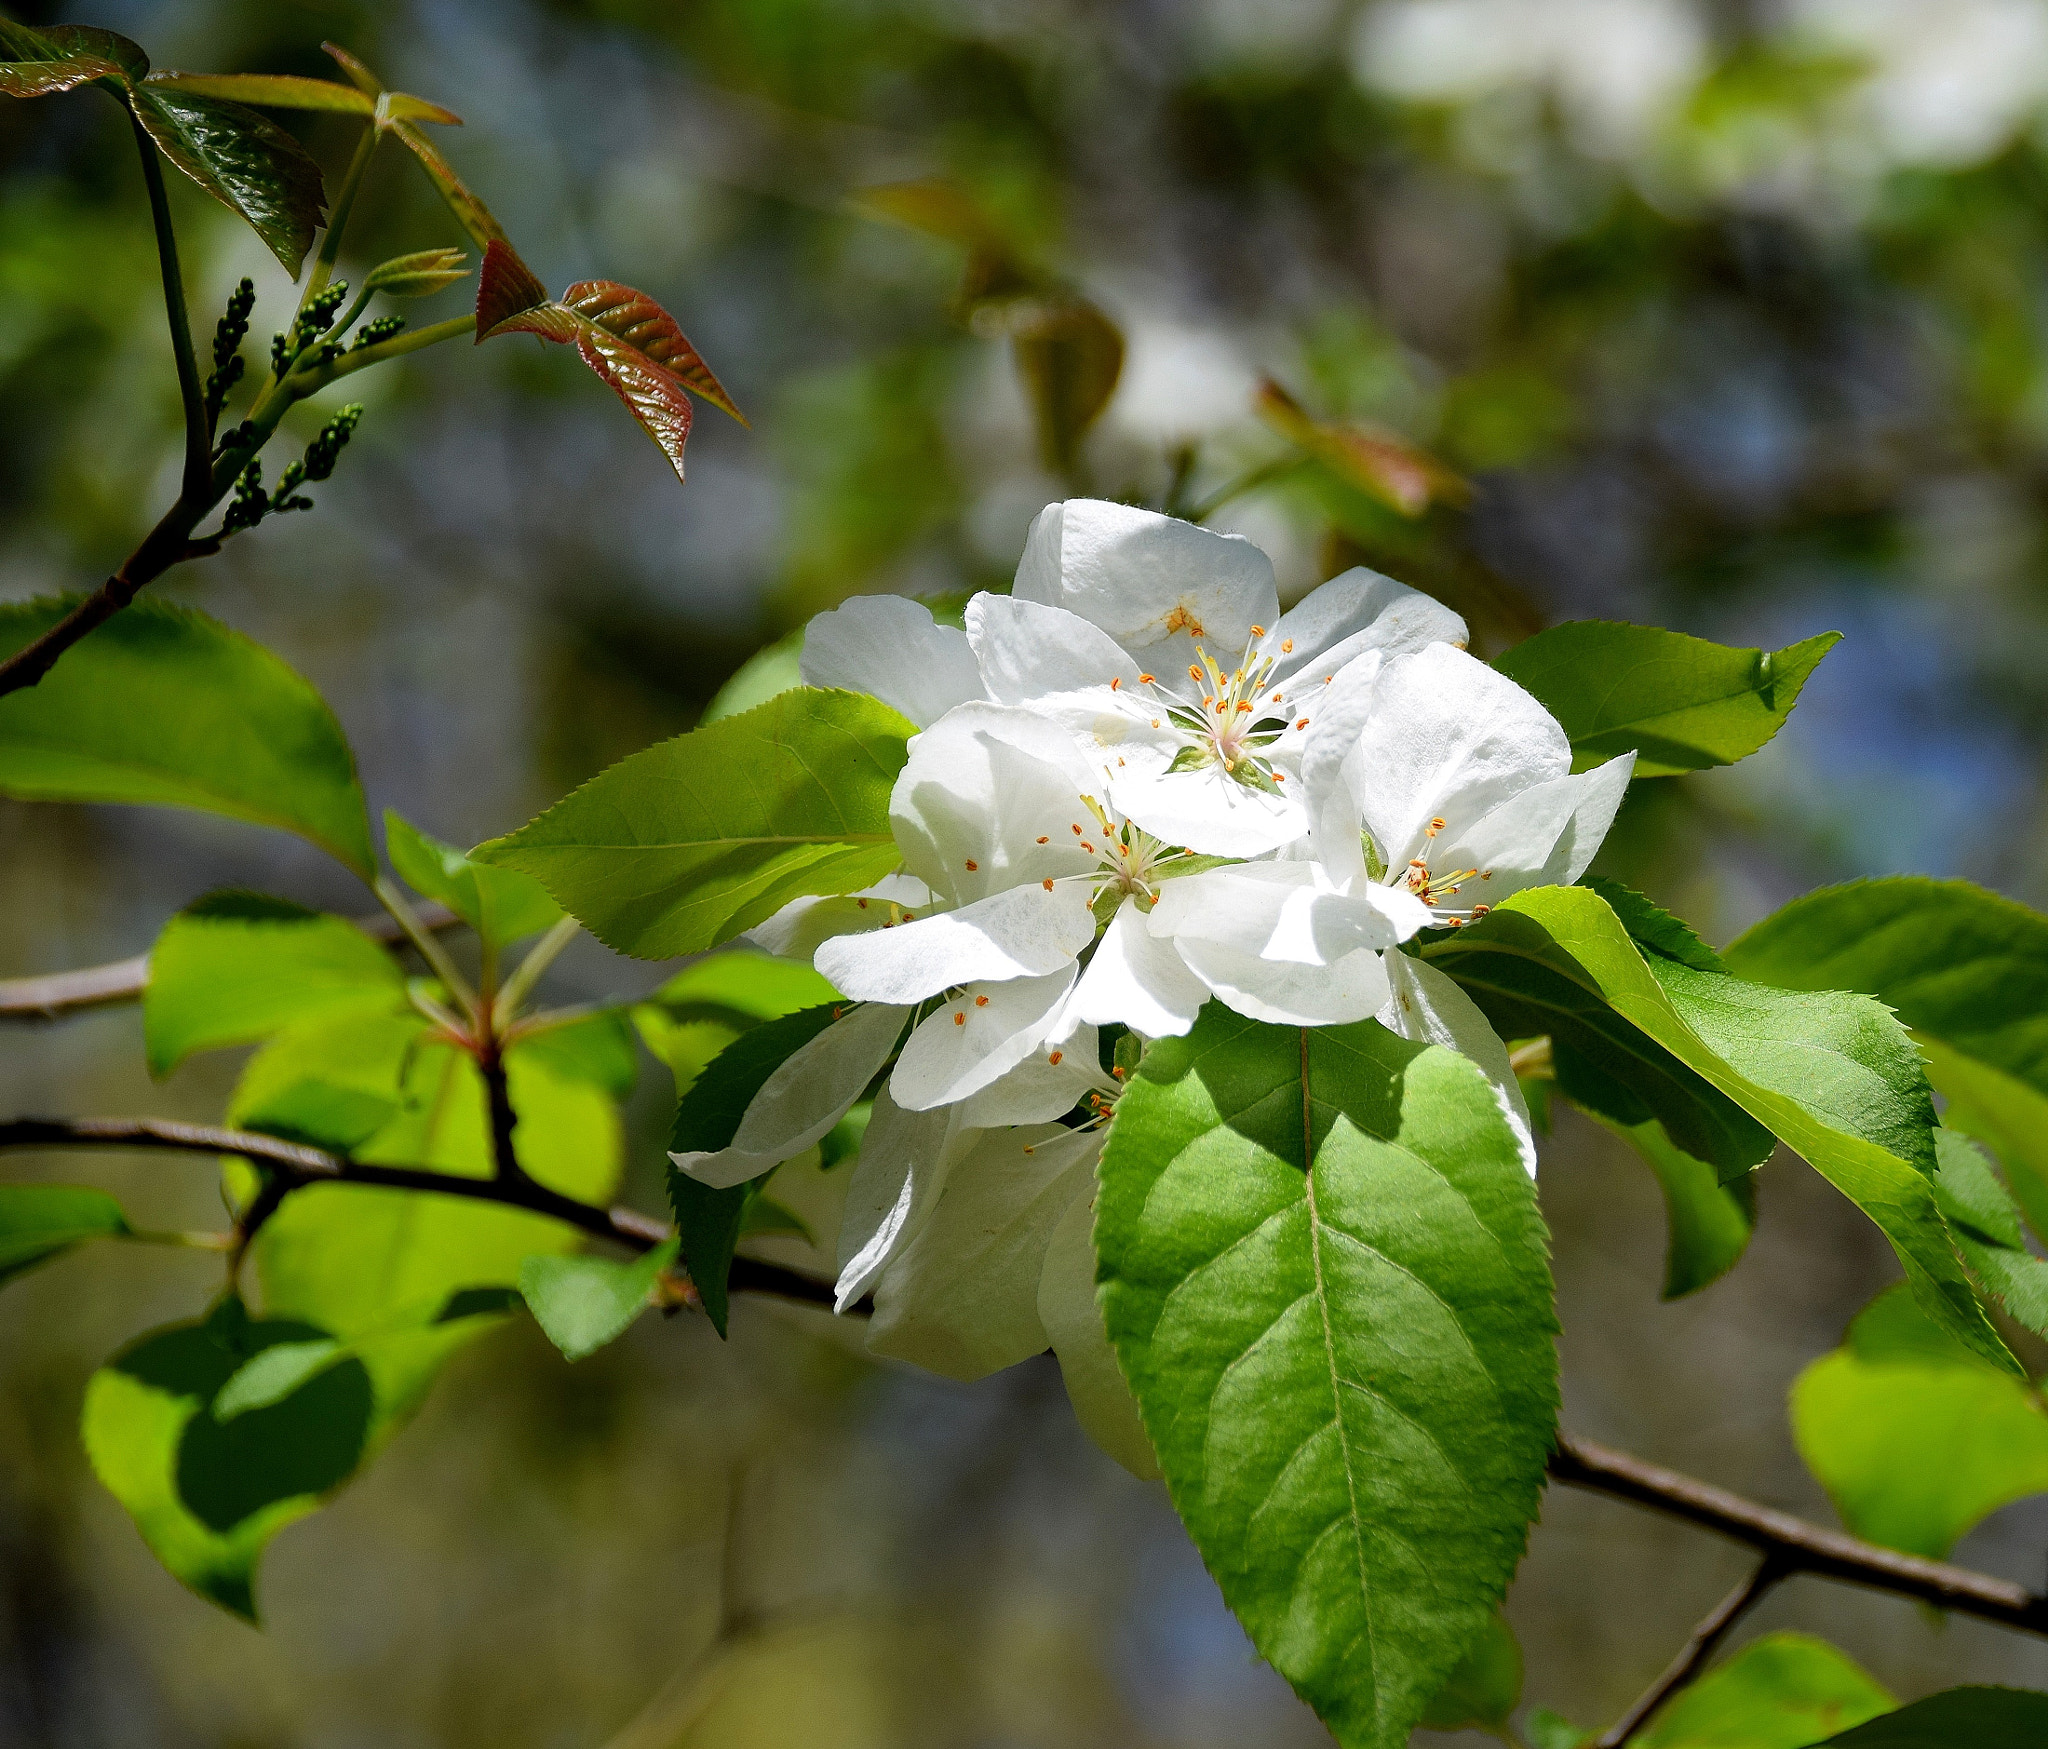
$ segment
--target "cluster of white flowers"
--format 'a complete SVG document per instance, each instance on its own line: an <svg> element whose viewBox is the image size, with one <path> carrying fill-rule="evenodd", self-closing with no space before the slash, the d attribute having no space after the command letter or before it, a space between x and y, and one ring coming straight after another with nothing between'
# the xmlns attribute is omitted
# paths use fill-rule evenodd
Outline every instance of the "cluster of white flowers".
<svg viewBox="0 0 2048 1749"><path fill-rule="evenodd" d="M1629 779L1632 755L1573 776L1567 737L1534 697L1465 652L1464 622L1432 599L1361 568L1332 579L1283 616L1269 560L1250 542L1128 506L1079 499L1048 507L1033 524L1011 596L976 595L957 630L904 597L860 597L810 623L801 663L806 683L871 693L919 725L890 807L902 871L857 896L797 900L750 935L769 952L809 960L852 1004L766 1082L727 1150L675 1157L680 1168L713 1185L740 1184L819 1141L895 1056L861 1148L840 1237L839 1305L874 1294L870 1348L970 1379L1053 1346L1084 1424L1108 1449L1142 1471L1151 1460L1095 1307L1090 1229L1095 1159L1120 1080L1103 1066L1098 1029L1115 1022L1144 1038L1185 1034L1210 997L1260 1021L1311 1027L1376 1018L1397 1034L1462 1050L1488 1077L1534 1171L1528 1114L1502 1042L1462 990L1399 945L1427 928L1460 925L1521 888L1577 880L1608 829Z"/></svg>

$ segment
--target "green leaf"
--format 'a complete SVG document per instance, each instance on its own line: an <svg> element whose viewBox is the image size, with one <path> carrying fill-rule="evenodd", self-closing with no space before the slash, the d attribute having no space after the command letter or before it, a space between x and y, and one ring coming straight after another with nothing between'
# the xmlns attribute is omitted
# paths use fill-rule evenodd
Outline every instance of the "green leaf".
<svg viewBox="0 0 2048 1749"><path fill-rule="evenodd" d="M1498 1612L1494 1612L1440 1693L1423 1712L1421 1723L1427 1729L1445 1732L1471 1728L1501 1733L1521 1696L1524 1672L1522 1651L1512 1629Z"/></svg>
<svg viewBox="0 0 2048 1749"><path fill-rule="evenodd" d="M561 918L563 912L537 880L515 871L474 862L458 849L413 827L393 810L385 810L386 850L396 873L421 896L441 902L495 947L546 930Z"/></svg>
<svg viewBox="0 0 2048 1749"><path fill-rule="evenodd" d="M406 146L460 224L478 246L487 250L491 242L506 242L506 233L485 204L464 184L443 155L410 120L393 119L386 131Z"/></svg>
<svg viewBox="0 0 2048 1749"><path fill-rule="evenodd" d="M21 99L57 94L103 78L125 88L147 75L150 63L140 47L125 37L94 27L59 25L34 29L0 18L0 94Z"/></svg>
<svg viewBox="0 0 2048 1749"><path fill-rule="evenodd" d="M194 808L300 833L369 881L375 873L364 800L349 747L332 713L309 684L264 648L199 613L145 598L136 602L67 652L40 684L0 699L0 792L22 799L157 804ZM19 650L63 619L75 600L47 599L0 605L0 657Z"/></svg>
<svg viewBox="0 0 2048 1749"><path fill-rule="evenodd" d="M523 1260L518 1285L537 1322L570 1362L583 1359L623 1334L647 1307L659 1275L674 1262L678 1242L672 1238L630 1263L585 1255L567 1256L539 1254Z"/></svg>
<svg viewBox="0 0 2048 1749"><path fill-rule="evenodd" d="M1759 1638L1677 1695L1632 1742L1631 1749L1805 1749L1827 1735L1891 1710L1894 1698L1844 1654L1817 1638L1783 1631Z"/></svg>
<svg viewBox="0 0 2048 1749"><path fill-rule="evenodd" d="M1930 1558L1944 1559L1961 1536L1997 1508L2048 1488L2048 1414L2031 1386L1985 1364L1946 1336L1921 1314L1901 1285L1880 1296L1853 1324L1846 1346L1808 1366L1793 1385L1791 1407L1796 1444L1806 1465L1827 1489L1848 1528L1868 1540Z"/></svg>
<svg viewBox="0 0 2048 1749"><path fill-rule="evenodd" d="M1550 887L1517 893L1483 918L1427 951L1431 962L1459 980L1507 1037L1546 1031L1525 993L1537 987L1561 1018L1572 1018L1571 1002L1603 1006L1692 1070L1798 1153L1870 1216L1891 1243L1922 1306L1959 1340L1997 1367L2019 1370L1985 1317L1942 1219L1928 1171L1910 1162L1932 1155L1931 1133L1918 1131L1926 1089L1909 1075L1910 1047L1876 1005L1838 994L1779 992L1638 951L1605 901L1588 889Z"/></svg>
<svg viewBox="0 0 2048 1749"><path fill-rule="evenodd" d="M368 1142L396 1117L406 1098L405 1078L428 1023L415 1013L386 1015L349 1014L302 1021L284 1030L246 1063L226 1113L228 1124L346 1153Z"/></svg>
<svg viewBox="0 0 2048 1749"><path fill-rule="evenodd" d="M1667 1215L1666 1271L1661 1297L1668 1302L1700 1290L1724 1275L1743 1255L1755 1228L1756 1210L1753 1180L1747 1175L1723 1184L1711 1166L1674 1146L1656 1120L1633 1126L1616 1125L1596 1112L1589 1114L1632 1145L1659 1180Z"/></svg>
<svg viewBox="0 0 2048 1749"><path fill-rule="evenodd" d="M1155 1041L1122 1099L1102 1158L1095 1234L1106 1322L1180 1515L1253 1642L1317 1711L1342 1744L1398 1749L1482 1631L1520 1557L1537 1503L1557 1407L1554 1319L1544 1231L1515 1141L1482 1077L1463 1056L1398 1040L1374 1023L1303 1031L1250 1022L1211 1002L1186 1038Z"/></svg>
<svg viewBox="0 0 2048 1749"><path fill-rule="evenodd" d="M1524 1726L1524 1731L1531 1749L1582 1749L1594 1741L1596 1734L1574 1725L1550 1709L1539 1707L1532 1711Z"/></svg>
<svg viewBox="0 0 2048 1749"><path fill-rule="evenodd" d="M326 205L319 168L292 136L266 118L243 105L171 85L144 83L129 90L133 111L165 157L209 195L248 223L291 276L296 279L316 229L324 222Z"/></svg>
<svg viewBox="0 0 2048 1749"><path fill-rule="evenodd" d="M637 1080L638 1062L633 1049L633 1034L623 1010L603 1010L566 1025L551 1026L542 1031L521 1036L517 1047L526 1061L544 1066L562 1080L586 1082L620 1101L630 1095Z"/></svg>
<svg viewBox="0 0 2048 1749"><path fill-rule="evenodd" d="M208 895L171 918L152 950L143 1007L150 1073L165 1076L194 1052L253 1042L299 1020L391 1012L405 1004L405 977L392 956L349 921L255 893L230 891Z"/></svg>
<svg viewBox="0 0 2048 1749"><path fill-rule="evenodd" d="M1944 1128L1935 1134L1940 1168L1936 1183L1937 1198L1965 1260L2013 1317L2038 1335L2048 1336L2048 1264L2027 1250L2016 1205L1981 1150L1961 1133Z"/></svg>
<svg viewBox="0 0 2048 1749"><path fill-rule="evenodd" d="M805 632L802 627L749 658L721 687L704 710L699 727L745 712L779 694L802 686L800 664Z"/></svg>
<svg viewBox="0 0 2048 1749"><path fill-rule="evenodd" d="M150 87L177 94L218 99L254 106L373 116L377 107L375 98L351 85L294 75L233 74L198 74L166 70L150 73L146 82Z"/></svg>
<svg viewBox="0 0 2048 1749"><path fill-rule="evenodd" d="M1728 647L1660 628L1602 621L1575 621L1541 631L1496 659L1493 666L1529 691L1559 720L1572 744L1574 771L1584 771L1622 753L1636 751L1635 777L1665 776L1734 763L1763 747L1782 727L1811 673L1842 634L1824 633L1773 653Z"/></svg>
<svg viewBox="0 0 2048 1749"><path fill-rule="evenodd" d="M1822 1749L2035 1749L2048 1740L2048 1694L2006 1688L1964 1687L1941 1692L1828 1739Z"/></svg>
<svg viewBox="0 0 2048 1749"><path fill-rule="evenodd" d="M914 726L876 699L848 692L801 687L736 716L651 747L612 766L517 832L477 847L472 859L532 874L599 939L623 953L655 959L709 948L764 920L791 899L808 894L840 894L871 885L900 862L889 825L888 799Z"/></svg>
<svg viewBox="0 0 2048 1749"><path fill-rule="evenodd" d="M0 1184L0 1283L91 1239L125 1235L131 1230L119 1205L109 1194L92 1188L41 1184Z"/></svg>
<svg viewBox="0 0 2048 1749"><path fill-rule="evenodd" d="M676 1019L717 1018L747 1022L771 1019L839 998L831 985L808 965L777 958L750 948L734 948L704 957L671 977L646 1000Z"/></svg>
<svg viewBox="0 0 2048 1749"><path fill-rule="evenodd" d="M468 276L467 255L460 249L443 247L416 252L387 260L372 270L363 280L363 290L395 297L415 298L433 295Z"/></svg>
<svg viewBox="0 0 2048 1749"><path fill-rule="evenodd" d="M1892 876L1823 889L1793 902L1752 928L1727 949L1727 963L1741 976L1785 988L1858 990L1884 1001L1919 1038L1935 1085L1949 1101L1946 1123L1980 1137L1998 1152L2037 1233L2048 1233L2048 916L1965 881Z"/></svg>
<svg viewBox="0 0 2048 1749"><path fill-rule="evenodd" d="M353 1359L327 1368L278 1401L223 1419L214 1410L221 1391L246 1363L272 1346L322 1341L326 1333L292 1319L249 1320L237 1301L227 1300L207 1320L170 1326L139 1338L93 1375L86 1389L82 1423L84 1447L100 1480L130 1513L151 1549L173 1575L204 1597L253 1621L252 1577L262 1549L281 1528L312 1511L356 1469L379 1415L370 1374Z"/></svg>

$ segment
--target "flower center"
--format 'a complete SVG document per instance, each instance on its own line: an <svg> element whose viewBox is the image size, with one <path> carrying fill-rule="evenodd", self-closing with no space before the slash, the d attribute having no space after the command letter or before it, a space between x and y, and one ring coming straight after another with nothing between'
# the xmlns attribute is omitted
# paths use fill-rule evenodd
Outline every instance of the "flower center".
<svg viewBox="0 0 2048 1749"><path fill-rule="evenodd" d="M1437 921L1455 929L1486 914L1490 907L1482 902L1466 907L1454 907L1449 903L1468 881L1492 879L1492 871L1470 868L1439 872L1431 870L1430 861L1434 841L1447 827L1444 817L1433 817L1426 828L1423 854L1410 860L1400 882L1434 913Z"/></svg>
<svg viewBox="0 0 2048 1749"><path fill-rule="evenodd" d="M1204 648L1197 646L1198 661L1186 670L1194 691L1185 693L1146 674L1139 677L1163 705L1163 719L1177 730L1184 744L1167 769L1181 771L1217 765L1242 784L1277 794L1285 775L1275 773L1263 752L1288 726L1283 692L1267 689L1276 658L1256 652L1265 629L1255 626L1236 665L1227 671Z"/></svg>

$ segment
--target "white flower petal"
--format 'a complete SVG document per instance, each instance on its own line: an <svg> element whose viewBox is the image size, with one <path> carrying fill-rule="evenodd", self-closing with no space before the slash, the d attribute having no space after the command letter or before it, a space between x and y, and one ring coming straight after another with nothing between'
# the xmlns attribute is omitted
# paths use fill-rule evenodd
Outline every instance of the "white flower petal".
<svg viewBox="0 0 2048 1749"><path fill-rule="evenodd" d="M1307 812L1294 797L1267 793L1239 783L1216 765L1180 772L1157 772L1136 767L1111 771L1110 790L1114 803L1128 818L1161 841L1205 854L1248 857L1262 855L1302 837L1308 830Z"/></svg>
<svg viewBox="0 0 2048 1749"><path fill-rule="evenodd" d="M984 696L980 673L964 631L936 624L928 608L903 596L856 596L838 608L815 616L806 628L799 666L805 684L864 692L883 700L923 729L957 704Z"/></svg>
<svg viewBox="0 0 2048 1749"><path fill-rule="evenodd" d="M958 707L916 738L890 798L892 829L910 872L923 879L951 905L963 905L1020 884L1093 869L1096 860L1078 847L1092 818L1079 799L1104 787L1067 732L1037 713L1015 707L974 703Z"/></svg>
<svg viewBox="0 0 2048 1749"><path fill-rule="evenodd" d="M1101 1136L1049 1124L986 1133L953 1166L933 1211L885 1269L875 1287L875 1311L866 1336L868 1350L917 1364L955 1379L973 1380L1043 1352L1050 1340L1038 1313L1039 1289L1050 1239L1068 1205L1091 1178Z"/></svg>
<svg viewBox="0 0 2048 1749"><path fill-rule="evenodd" d="M823 943L816 952L815 968L844 994L859 1000L916 1003L950 988L987 981L1036 978L1066 969L1094 936L1095 924L1085 883L1064 880L1048 891L1040 883L1013 887L957 910L862 934L839 935Z"/></svg>
<svg viewBox="0 0 2048 1749"><path fill-rule="evenodd" d="M892 1098L907 1110L922 1110L963 1100L1022 1063L1055 1031L1077 971L1071 960L1051 975L970 984L920 1024L905 1045L890 1083Z"/></svg>
<svg viewBox="0 0 2048 1749"><path fill-rule="evenodd" d="M1339 883L1363 883L1367 873L1361 838L1359 747L1372 707L1384 658L1370 650L1342 667L1322 694L1303 743L1299 773L1315 854Z"/></svg>
<svg viewBox="0 0 2048 1749"><path fill-rule="evenodd" d="M1511 680L1463 652L1439 643L1413 655L1392 658L1383 665L1356 750L1343 761L1365 824L1393 870L1424 852L1426 827L1435 815L1446 819L1455 835L1515 793L1569 771L1570 748L1562 729L1538 701Z"/></svg>
<svg viewBox="0 0 2048 1749"><path fill-rule="evenodd" d="M1029 705L1046 696L1108 687L1113 678L1134 689L1138 685L1139 665L1105 631L1070 611L1032 601L983 593L970 600L966 613L967 636L989 697L1001 703Z"/></svg>
<svg viewBox="0 0 2048 1749"><path fill-rule="evenodd" d="M769 1077L750 1102L728 1147L715 1151L671 1153L669 1157L684 1173L714 1188L727 1188L750 1180L813 1146L843 1118L890 1056L911 1012L910 1008L864 1003L823 1029L788 1058Z"/></svg>
<svg viewBox="0 0 2048 1749"><path fill-rule="evenodd" d="M1630 752L1588 772L1551 779L1514 795L1465 829L1446 833L1432 859L1433 868L1479 870L1448 903L1460 909L1476 902L1492 904L1528 886L1573 883L1583 873L1610 828L1630 781L1635 755Z"/></svg>
<svg viewBox="0 0 2048 1749"><path fill-rule="evenodd" d="M1358 951L1388 949L1428 924L1428 912L1412 895L1367 883L1349 892L1335 885L1320 864L1282 860L1218 868L1166 883L1147 923L1153 935L1170 935L1185 953L1196 943L1301 966L1331 967Z"/></svg>
<svg viewBox="0 0 2048 1749"><path fill-rule="evenodd" d="M1033 524L1015 586L1016 598L1064 608L1092 622L1133 653L1165 646L1184 662L1194 641L1233 657L1247 644L1253 623L1271 628L1280 616L1271 561L1251 542L1148 511L1098 500L1079 499L1048 507Z"/></svg>
<svg viewBox="0 0 2048 1749"><path fill-rule="evenodd" d="M1068 1395L1083 1429L1101 1449L1141 1479L1158 1479L1160 1470L1136 1404L1107 1335L1096 1293L1096 1259L1092 1241L1095 1184L1092 1169L1075 1191L1048 1244L1038 1295L1039 1317L1059 1361Z"/></svg>
<svg viewBox="0 0 2048 1749"><path fill-rule="evenodd" d="M1048 1036L1029 1056L987 1086L958 1103L959 1121L970 1127L992 1129L1010 1125L1051 1122L1068 1114L1091 1091L1112 1092L1116 1083L1100 1069L1098 1029L1088 1024L1063 1037ZM1072 1017L1072 1004L1053 1029L1054 1034Z"/></svg>
<svg viewBox="0 0 2048 1749"><path fill-rule="evenodd" d="M774 956L810 962L820 944L836 935L865 932L887 926L893 917L891 905L918 912L931 904L934 896L923 882L901 874L891 876L859 893L826 898L807 896L791 901L763 923L742 933L744 939Z"/></svg>
<svg viewBox="0 0 2048 1749"><path fill-rule="evenodd" d="M1382 954L1362 948L1325 967L1271 960L1213 943L1185 940L1178 943L1185 961L1229 1007L1252 1018L1280 1025L1309 1026L1350 1023L1371 1016L1386 1004L1389 988Z"/></svg>
<svg viewBox="0 0 2048 1749"><path fill-rule="evenodd" d="M1172 941L1152 933L1134 904L1127 902L1116 911L1068 1005L1068 1015L1097 1026L1116 1020L1149 1037L1180 1036L1189 1031L1209 991L1186 967Z"/></svg>
<svg viewBox="0 0 2048 1749"><path fill-rule="evenodd" d="M1525 1169L1535 1177L1537 1157L1529 1111L1519 1081L1511 1067L1506 1047L1478 1007L1452 979L1423 960L1397 953L1385 957L1391 995L1377 1017L1389 1030L1410 1040L1449 1047L1471 1059L1491 1083L1498 1105L1514 1133Z"/></svg>
<svg viewBox="0 0 2048 1749"><path fill-rule="evenodd" d="M863 1135L842 1217L837 1250L839 1269L834 1310L842 1312L864 1295L888 1263L910 1239L936 1203L953 1160L969 1146L978 1132L963 1129L948 1110L908 1113L896 1106L885 1087L876 1097L872 1119Z"/></svg>
<svg viewBox="0 0 2048 1749"><path fill-rule="evenodd" d="M1411 653L1438 642L1463 647L1470 637L1463 618L1433 598L1364 567L1355 567L1319 586L1285 615L1261 646L1276 658L1276 685L1297 674L1320 680L1367 651L1375 650L1387 656Z"/></svg>

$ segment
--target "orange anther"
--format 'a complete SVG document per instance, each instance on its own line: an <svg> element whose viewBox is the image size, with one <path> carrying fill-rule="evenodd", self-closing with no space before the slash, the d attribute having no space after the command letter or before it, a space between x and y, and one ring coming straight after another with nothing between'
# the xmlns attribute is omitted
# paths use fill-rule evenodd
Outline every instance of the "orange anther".
<svg viewBox="0 0 2048 1749"><path fill-rule="evenodd" d="M1050 892L1054 890L1054 881L1050 878L1045 878L1042 883L1044 890Z"/></svg>
<svg viewBox="0 0 2048 1749"><path fill-rule="evenodd" d="M1045 835L1041 835L1036 840L1037 843L1042 845L1049 842L1049 837Z"/></svg>
<svg viewBox="0 0 2048 1749"><path fill-rule="evenodd" d="M1054 1050L1049 1055L1048 1059L1049 1063L1056 1066L1063 1060L1064 1053L1058 1050Z"/></svg>
<svg viewBox="0 0 2048 1749"><path fill-rule="evenodd" d="M857 898L857 907L863 909L868 908L869 902L866 898Z"/></svg>
<svg viewBox="0 0 2048 1749"><path fill-rule="evenodd" d="M1111 678L1110 687L1113 692L1118 690L1121 685L1121 676L1116 676Z"/></svg>
<svg viewBox="0 0 2048 1749"><path fill-rule="evenodd" d="M1281 649L1283 653L1291 653L1294 647L1292 639L1282 640Z"/></svg>
<svg viewBox="0 0 2048 1749"><path fill-rule="evenodd" d="M989 998L985 995L980 995L975 998L975 1006L980 1007L984 1007L988 1004Z"/></svg>
<svg viewBox="0 0 2048 1749"><path fill-rule="evenodd" d="M1297 730L1305 729L1309 724L1309 719L1305 717L1298 720L1295 725Z"/></svg>
<svg viewBox="0 0 2048 1749"><path fill-rule="evenodd" d="M956 1011L953 1018L955 1022L956 1026L964 1026L965 1022L965 1016L964 1011Z"/></svg>
<svg viewBox="0 0 2048 1749"><path fill-rule="evenodd" d="M1262 638L1265 634L1265 628L1255 624L1250 627L1250 634L1256 638Z"/></svg>
<svg viewBox="0 0 2048 1749"><path fill-rule="evenodd" d="M972 859L967 859L964 865L967 870L971 872L977 872L979 866L977 862Z"/></svg>
<svg viewBox="0 0 2048 1749"><path fill-rule="evenodd" d="M1151 673L1141 673L1139 677L1140 682L1146 684L1152 684L1155 678Z"/></svg>

